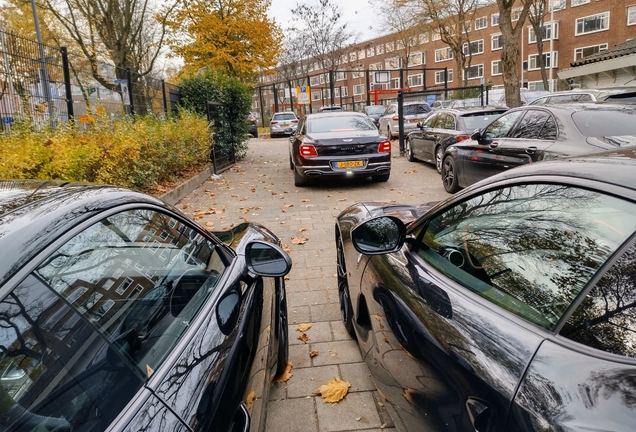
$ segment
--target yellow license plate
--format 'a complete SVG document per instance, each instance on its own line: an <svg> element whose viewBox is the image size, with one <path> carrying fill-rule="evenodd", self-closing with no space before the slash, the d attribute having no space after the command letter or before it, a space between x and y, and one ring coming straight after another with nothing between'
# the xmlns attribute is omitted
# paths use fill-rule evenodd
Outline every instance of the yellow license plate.
<svg viewBox="0 0 636 432"><path fill-rule="evenodd" d="M363 167L363 161L359 160L354 160L356 161L347 161L337 162L336 165L337 168L348 168Z"/></svg>
<svg viewBox="0 0 636 432"><path fill-rule="evenodd" d="M422 122L422 119L411 119L410 121L411 123L415 123Z"/></svg>
<svg viewBox="0 0 636 432"><path fill-rule="evenodd" d="M280 125L282 126L280 127L289 127L289 123L284 123Z"/></svg>

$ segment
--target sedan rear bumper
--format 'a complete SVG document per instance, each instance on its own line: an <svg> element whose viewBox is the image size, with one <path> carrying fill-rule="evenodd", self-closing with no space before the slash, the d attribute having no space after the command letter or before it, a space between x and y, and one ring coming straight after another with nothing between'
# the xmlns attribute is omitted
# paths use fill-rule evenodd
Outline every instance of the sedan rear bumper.
<svg viewBox="0 0 636 432"><path fill-rule="evenodd" d="M305 165L303 166L297 165L296 169L301 176L310 178L311 177L333 177L344 176L348 177L352 176L361 177L366 177L374 175L389 173L391 168L391 161L381 162L371 162L365 161L364 167L358 168L349 168L337 169L332 167L332 164L322 165Z"/></svg>

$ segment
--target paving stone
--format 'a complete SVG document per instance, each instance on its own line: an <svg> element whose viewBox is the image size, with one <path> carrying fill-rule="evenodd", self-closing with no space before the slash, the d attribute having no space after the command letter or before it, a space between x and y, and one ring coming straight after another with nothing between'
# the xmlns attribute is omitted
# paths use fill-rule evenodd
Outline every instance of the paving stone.
<svg viewBox="0 0 636 432"><path fill-rule="evenodd" d="M330 302L331 298L328 292L320 291L307 291L309 292L293 293L289 293L287 298L288 302L288 307L305 306L320 304L325 304Z"/></svg>
<svg viewBox="0 0 636 432"><path fill-rule="evenodd" d="M300 344L296 345L289 345L289 359L293 364L292 373L296 368L301 368L310 367L312 363L310 356L310 348L308 344Z"/></svg>
<svg viewBox="0 0 636 432"><path fill-rule="evenodd" d="M311 310L310 306L299 306L291 307L288 301L288 314L289 324L297 324L304 323L312 321Z"/></svg>
<svg viewBox="0 0 636 432"><path fill-rule="evenodd" d="M321 343L311 343L310 349L319 351L319 355L312 359L314 367L315 366L334 364L351 363L362 362L362 358L356 341L351 340L347 341L336 341Z"/></svg>
<svg viewBox="0 0 636 432"><path fill-rule="evenodd" d="M364 393L348 393L344 399L337 403L326 403L320 398L316 397L316 405L318 417L319 432L332 432L339 431L360 430L372 428L380 428L382 424L379 416L375 407L375 403L370 392Z"/></svg>
<svg viewBox="0 0 636 432"><path fill-rule="evenodd" d="M310 308L313 322L326 321L335 321L341 319L341 317L339 305L335 305L332 303L324 305L311 305Z"/></svg>
<svg viewBox="0 0 636 432"><path fill-rule="evenodd" d="M339 375L338 367L334 365L333 366L311 367L294 370L292 378L288 381L287 390L287 396L290 398L298 398L312 396L312 392L330 380L332 380L336 377L340 378Z"/></svg>
<svg viewBox="0 0 636 432"><path fill-rule="evenodd" d="M354 340L349 334L345 328L340 316L339 314L338 320L332 321L330 323L334 340ZM339 308L338 311L339 313Z"/></svg>
<svg viewBox="0 0 636 432"><path fill-rule="evenodd" d="M341 379L350 382L352 385L350 391L375 391L376 387L371 377L371 373L365 363L356 363L352 364L343 364L339 365Z"/></svg>
<svg viewBox="0 0 636 432"><path fill-rule="evenodd" d="M299 432L317 432L316 416L314 405L314 398L289 399L278 401L269 401L267 409L266 432L296 431Z"/></svg>

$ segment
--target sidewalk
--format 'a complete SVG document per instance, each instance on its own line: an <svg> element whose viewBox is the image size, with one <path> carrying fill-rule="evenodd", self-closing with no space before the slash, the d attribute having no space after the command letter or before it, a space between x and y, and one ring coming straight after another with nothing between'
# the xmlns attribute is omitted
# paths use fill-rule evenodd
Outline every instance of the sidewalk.
<svg viewBox="0 0 636 432"><path fill-rule="evenodd" d="M358 349L357 343L349 336L341 322L337 291L334 232L335 217L348 206L358 201L391 201L416 204L444 199L449 196L444 190L439 176L433 166L419 162L412 163L398 156L397 141L393 141L393 166L390 180L385 183L374 183L369 180L324 182L305 188L293 187L293 174L288 167L288 139L251 139L247 157L235 167L223 173L220 179L207 181L176 205L188 215L203 211L211 212L197 221L210 230L222 230L244 221L258 222L272 230L288 248L294 265L287 282L290 360L293 364L291 379L271 388L267 411L266 432L307 431L380 431L395 430ZM312 395L312 391L336 377L349 382L351 386L346 397L337 404L327 404L318 396ZM308 323L313 326L305 332L310 339L306 343L297 338L302 334L296 330L299 323ZM305 244L294 244L292 238L306 238ZM315 350L319 354L312 358L309 353Z"/></svg>

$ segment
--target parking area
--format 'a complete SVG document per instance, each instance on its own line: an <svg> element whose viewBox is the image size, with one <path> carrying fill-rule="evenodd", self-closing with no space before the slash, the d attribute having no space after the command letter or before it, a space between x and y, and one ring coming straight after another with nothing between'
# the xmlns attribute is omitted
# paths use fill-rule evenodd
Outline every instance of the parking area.
<svg viewBox="0 0 636 432"><path fill-rule="evenodd" d="M350 204L362 201L380 201L416 204L444 199L448 196L434 166L418 162L409 162L398 154L398 141L393 141L391 179L385 183L373 183L370 179L350 181L336 180L319 182L304 188L294 187L288 160L288 139L250 139L247 157L236 166L216 179L210 179L176 205L189 216L196 216L201 225L212 230L222 230L244 221L262 223L281 238L294 262L287 283L290 355L293 376L286 382L271 387L267 410L267 432L304 431L366 431L393 430L393 424L375 387L355 341L349 336L341 323L337 292L334 229L335 217ZM311 392L335 377L352 383L349 393L340 403L328 404ZM300 323L311 324L306 341L299 340L297 328Z"/></svg>

